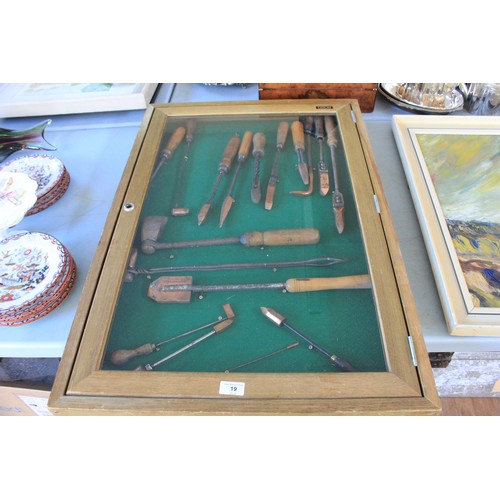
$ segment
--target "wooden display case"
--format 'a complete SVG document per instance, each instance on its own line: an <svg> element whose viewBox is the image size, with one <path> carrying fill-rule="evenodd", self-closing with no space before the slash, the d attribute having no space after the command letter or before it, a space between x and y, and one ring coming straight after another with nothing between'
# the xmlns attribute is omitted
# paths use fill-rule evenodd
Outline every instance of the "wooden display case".
<svg viewBox="0 0 500 500"><path fill-rule="evenodd" d="M357 100L309 100L150 105L124 172L87 280L48 405L53 414L216 415L291 415L440 414L440 405L407 277ZM279 167L272 206L266 192L274 165ZM287 130L284 142L277 134Z"/></svg>

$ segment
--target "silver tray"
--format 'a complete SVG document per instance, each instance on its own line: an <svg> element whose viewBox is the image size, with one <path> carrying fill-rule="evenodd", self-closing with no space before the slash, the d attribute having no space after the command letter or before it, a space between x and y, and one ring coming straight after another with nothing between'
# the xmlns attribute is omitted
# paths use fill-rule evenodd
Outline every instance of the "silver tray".
<svg viewBox="0 0 500 500"><path fill-rule="evenodd" d="M392 103L398 106L412 111L416 111L424 113L441 114L448 114L462 109L464 104L463 94L459 90L455 89L451 92L450 98L453 103L452 107L436 106L429 106L421 104L417 104L408 100L402 98L397 95L397 90L400 84L401 83L381 83L379 86L379 92Z"/></svg>

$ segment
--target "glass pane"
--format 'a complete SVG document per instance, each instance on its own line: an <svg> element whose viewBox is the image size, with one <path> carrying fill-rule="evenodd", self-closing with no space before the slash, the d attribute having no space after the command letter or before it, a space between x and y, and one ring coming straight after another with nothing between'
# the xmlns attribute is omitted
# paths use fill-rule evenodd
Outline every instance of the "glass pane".
<svg viewBox="0 0 500 500"><path fill-rule="evenodd" d="M337 145L334 150L339 186L345 205L345 221L342 233L336 227L332 205L333 178L331 154L325 133L321 142L315 135L304 134L305 151L297 153L292 131L301 117L281 114L272 116L197 117L192 142L188 144L185 133L175 151L162 160L162 151L180 127L188 128L188 118L169 118L157 159L158 171L150 183L134 245L138 252L129 280L123 283L102 366L104 370L133 370L139 367L156 371L195 372L266 372L277 373L334 372L340 370L328 356L333 354L347 360L360 372L385 371L386 367L376 309L371 289L345 289L291 293L285 289L288 280L295 279L366 275L368 268L341 135L337 130ZM266 232L267 236L276 237L275 231L292 230L292 239L304 238L303 229L317 230L320 240L309 244L253 245L252 233ZM237 151L228 173L221 165L226 147L236 133L241 146L247 130L252 133L248 156L239 163ZM147 238L179 246L175 248L141 247L141 232L145 222L154 235ZM268 184L275 161L280 165L271 209L265 205ZM182 303L172 302L172 291L165 295L166 287L178 283L202 288L180 293ZM326 196L320 194L320 149L329 174L330 187ZM270 308L286 318L280 327L263 314L261 307ZM283 120L289 127L283 150L277 148L277 132ZM313 193L303 179L308 180L307 164L311 158ZM228 329L216 332L224 318L230 318ZM148 296L152 287L164 304ZM221 227L221 211L226 199L226 215ZM255 178L260 180L260 200L255 189ZM306 165L302 177L297 166L302 160ZM264 134L265 144L257 142L259 134ZM205 240L207 244L194 246L193 241ZM174 300L179 299L179 292L174 292ZM224 269L233 264L237 269Z"/></svg>

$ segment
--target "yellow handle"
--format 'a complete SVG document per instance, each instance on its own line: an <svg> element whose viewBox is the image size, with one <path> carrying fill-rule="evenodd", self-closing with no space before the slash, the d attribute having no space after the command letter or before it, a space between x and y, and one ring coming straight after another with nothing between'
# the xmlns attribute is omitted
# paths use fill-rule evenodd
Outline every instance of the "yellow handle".
<svg viewBox="0 0 500 500"><path fill-rule="evenodd" d="M233 160L237 153L241 140L238 135L234 135L229 141L224 151L222 160L219 165L219 170L227 173L231 167Z"/></svg>
<svg viewBox="0 0 500 500"><path fill-rule="evenodd" d="M243 136L240 147L238 153L238 161L243 162L247 157L249 153L250 147L250 145L252 141L253 132L249 131L246 131Z"/></svg>
<svg viewBox="0 0 500 500"><path fill-rule="evenodd" d="M295 150L301 149L303 150L305 149L304 142L304 131L303 124L299 121L294 121L291 126L292 136Z"/></svg>
<svg viewBox="0 0 500 500"><path fill-rule="evenodd" d="M179 126L174 132L170 138L164 150L163 149L163 154L168 161L173 153L184 138L186 131L185 127Z"/></svg>
<svg viewBox="0 0 500 500"><path fill-rule="evenodd" d="M320 238L319 231L314 228L305 228L303 229L291 229L275 230L260 232L247 232L240 238L240 242L245 246L249 247L262 246L281 246L304 245L315 244L319 242Z"/></svg>
<svg viewBox="0 0 500 500"><path fill-rule="evenodd" d="M288 122L284 121L281 121L279 125L277 133L277 148L283 148L285 144L286 140L288 134L289 126Z"/></svg>
<svg viewBox="0 0 500 500"><path fill-rule="evenodd" d="M151 354L156 348L155 344L148 343L133 349L128 350L124 349L114 351L111 356L111 362L115 365L121 365L138 356L149 354Z"/></svg>
<svg viewBox="0 0 500 500"><path fill-rule="evenodd" d="M264 149L266 141L265 135L261 132L258 132L254 134L253 139L253 154L254 158L258 153L261 156L265 155L264 154Z"/></svg>
<svg viewBox="0 0 500 500"><path fill-rule="evenodd" d="M293 293L299 292L316 291L338 289L352 289L371 288L371 281L369 275L353 275L349 276L324 278L293 278L286 281L285 286L287 291Z"/></svg>
<svg viewBox="0 0 500 500"><path fill-rule="evenodd" d="M327 136L327 142L330 147L336 147L337 145L336 128L334 124L333 117L330 115L326 115L324 119L325 119L325 125Z"/></svg>

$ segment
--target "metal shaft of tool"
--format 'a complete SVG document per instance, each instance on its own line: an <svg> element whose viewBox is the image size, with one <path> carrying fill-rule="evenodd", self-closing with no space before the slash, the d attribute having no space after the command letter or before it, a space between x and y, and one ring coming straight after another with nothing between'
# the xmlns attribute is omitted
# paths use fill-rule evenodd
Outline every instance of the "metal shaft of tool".
<svg viewBox="0 0 500 500"><path fill-rule="evenodd" d="M140 371L144 369L148 371L151 371L158 366L163 363L171 359L194 346L210 337L218 332L214 329L199 338L167 356L164 358L152 364L148 364L140 367L135 370Z"/></svg>
<svg viewBox="0 0 500 500"><path fill-rule="evenodd" d="M173 216L186 215L189 213L189 209L185 208L179 208L179 202L181 195L182 191L185 172L188 167L190 148L192 142L194 137L194 132L196 125L196 121L193 119L189 119L186 127L186 131L185 140L186 144L184 156L184 162L180 168L175 198L174 208L170 211Z"/></svg>
<svg viewBox="0 0 500 500"><path fill-rule="evenodd" d="M326 267L334 265L338 263L344 262L348 259L328 257L320 257L311 259L291 261L258 262L248 263L217 264L211 265L174 266L153 268L146 269L129 267L128 271L134 274L152 274L174 272L197 271L213 271L230 270L253 269L267 269L265 268L275 269L293 267Z"/></svg>
<svg viewBox="0 0 500 500"><path fill-rule="evenodd" d="M325 133L324 130L324 122L322 116L315 116L314 120L315 126L315 134L319 149L319 157L318 168L320 184L320 196L326 196L329 192L329 178L328 167L324 159L324 149L323 151Z"/></svg>
<svg viewBox="0 0 500 500"><path fill-rule="evenodd" d="M333 175L334 187L332 194L332 200L336 226L339 233L341 234L344 229L344 199L342 194L339 189L338 173L335 156L335 150L337 146L337 142L336 131L332 115L325 115L325 125L327 133L327 141L330 149Z"/></svg>
<svg viewBox="0 0 500 500"><path fill-rule="evenodd" d="M259 357L242 364L239 365L225 370L225 373L228 373L261 361L270 357L274 356L283 352L290 349L297 347L299 344L298 342L293 344L286 346L268 354Z"/></svg>
<svg viewBox="0 0 500 500"><path fill-rule="evenodd" d="M258 131L253 137L253 146L254 144L252 155L253 153L254 160L253 177L251 191L251 198L252 202L256 204L260 203L261 199L260 174L260 165L261 159L264 154L264 150L266 139L264 134Z"/></svg>
<svg viewBox="0 0 500 500"><path fill-rule="evenodd" d="M286 283L281 283L245 284L206 285L192 285L190 284L164 285L158 288L160 292L181 291L196 292L194 293L207 292L232 291L254 290L271 289L283 289L286 287Z"/></svg>

